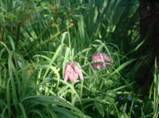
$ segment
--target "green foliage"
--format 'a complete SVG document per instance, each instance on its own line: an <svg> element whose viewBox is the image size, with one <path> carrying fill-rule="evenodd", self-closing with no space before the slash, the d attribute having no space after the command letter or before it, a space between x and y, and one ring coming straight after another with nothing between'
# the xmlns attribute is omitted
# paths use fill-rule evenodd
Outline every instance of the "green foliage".
<svg viewBox="0 0 159 118"><path fill-rule="evenodd" d="M0 117L5 118L74 118L122 118L137 117L147 118L152 117L157 118L158 114L158 76L156 71L154 82L150 96L147 102L140 99L140 96L134 92L135 83L132 76L135 69L131 72L127 72L127 68L134 62L135 58L130 56L135 53L142 44L139 39L138 28L138 0L52 0L1 0L0 3ZM74 84L64 81L63 77L65 64L70 61L76 61L80 63L84 76L84 80ZM95 70L92 66L91 56L97 52L104 52L111 56L113 60L113 64L108 68L101 70Z"/></svg>

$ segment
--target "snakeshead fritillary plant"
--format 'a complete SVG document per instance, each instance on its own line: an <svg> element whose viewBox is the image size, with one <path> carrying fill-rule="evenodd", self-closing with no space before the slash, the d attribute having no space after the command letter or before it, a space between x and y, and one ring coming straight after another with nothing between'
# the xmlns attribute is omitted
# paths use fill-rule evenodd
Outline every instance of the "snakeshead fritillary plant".
<svg viewBox="0 0 159 118"><path fill-rule="evenodd" d="M68 80L72 82L73 83L75 83L79 81L78 79L79 77L82 81L84 78L83 77L82 70L79 64L80 63L74 62L69 62L65 65L64 76L64 81L67 82Z"/></svg>
<svg viewBox="0 0 159 118"><path fill-rule="evenodd" d="M106 54L104 53L96 53L92 56L92 60L93 64L92 65L94 69L102 69L106 68L106 67L111 65L112 63L112 58Z"/></svg>

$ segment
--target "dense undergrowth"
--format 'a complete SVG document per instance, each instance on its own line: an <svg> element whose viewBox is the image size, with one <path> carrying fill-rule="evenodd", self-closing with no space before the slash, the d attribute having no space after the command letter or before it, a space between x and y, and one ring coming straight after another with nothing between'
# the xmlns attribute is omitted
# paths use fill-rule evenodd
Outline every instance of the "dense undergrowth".
<svg viewBox="0 0 159 118"><path fill-rule="evenodd" d="M50 0L1 0L0 3L0 114L1 118L132 118L157 118L159 115L159 83L157 65L154 64L155 69L154 76L154 81L149 92L149 96L145 96L145 99L141 99L141 93L136 91L138 89L134 74L138 67L138 64L133 68L128 67L137 59L132 55L137 52L142 43L139 39L138 27L139 23L138 12L138 1L134 0ZM72 61L78 62L81 66L84 79L75 84L64 81L64 71L66 63ZM92 62L91 58L93 54L99 52L103 52L109 55L113 61L112 65L105 69L97 70L92 67Z"/></svg>

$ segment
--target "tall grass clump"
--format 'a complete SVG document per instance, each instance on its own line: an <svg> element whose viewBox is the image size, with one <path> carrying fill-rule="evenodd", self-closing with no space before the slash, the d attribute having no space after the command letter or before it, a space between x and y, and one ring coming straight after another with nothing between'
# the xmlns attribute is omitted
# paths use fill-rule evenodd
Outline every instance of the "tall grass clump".
<svg viewBox="0 0 159 118"><path fill-rule="evenodd" d="M150 94L149 96L152 100L153 110L152 114L153 112L153 118L155 118L159 117L159 80L158 76L159 78L158 74L158 70L157 59L155 61L155 68L154 77L154 81L153 81L151 89L150 90Z"/></svg>
<svg viewBox="0 0 159 118"><path fill-rule="evenodd" d="M142 43L139 39L138 24L139 26L138 15L138 1L109 0L25 0L21 1L17 0L1 0L0 3L0 117L5 118L90 118L126 118L151 117L158 118L158 73L156 70L150 96L146 102L140 98L140 94L135 92L136 84L134 80L136 68L130 69L136 59L133 55L137 52ZM68 70L67 77L80 80L77 82L65 81L65 73L67 66L73 70ZM99 56L97 62L92 59L95 54ZM95 64L102 67L95 68ZM77 77L83 75L81 80ZM146 107L150 105L150 110ZM78 69L72 69L78 66ZM73 67L70 63L74 63Z"/></svg>

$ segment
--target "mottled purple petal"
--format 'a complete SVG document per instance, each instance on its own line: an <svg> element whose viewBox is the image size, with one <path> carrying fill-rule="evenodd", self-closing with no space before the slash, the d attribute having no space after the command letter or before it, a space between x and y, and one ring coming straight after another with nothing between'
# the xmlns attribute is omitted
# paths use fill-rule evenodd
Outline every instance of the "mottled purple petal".
<svg viewBox="0 0 159 118"><path fill-rule="evenodd" d="M105 68L110 65L111 65L112 61L112 60L109 56L104 53L95 53L92 57L92 62L93 62L92 66L96 69L101 69Z"/></svg>
<svg viewBox="0 0 159 118"><path fill-rule="evenodd" d="M83 80L83 78L82 69L76 65L75 67L74 65L74 70L77 74L78 73L79 78L82 80ZM79 65L78 62L77 64Z"/></svg>
<svg viewBox="0 0 159 118"><path fill-rule="evenodd" d="M80 65L76 62L70 62L65 65L64 76L64 80L67 81L69 80L70 81L74 83L78 82L78 78L80 78L82 81L83 77L82 71L80 67L81 66L77 66Z"/></svg>

